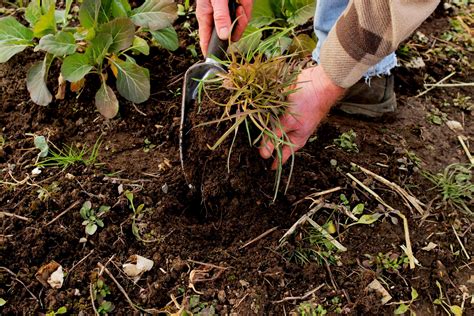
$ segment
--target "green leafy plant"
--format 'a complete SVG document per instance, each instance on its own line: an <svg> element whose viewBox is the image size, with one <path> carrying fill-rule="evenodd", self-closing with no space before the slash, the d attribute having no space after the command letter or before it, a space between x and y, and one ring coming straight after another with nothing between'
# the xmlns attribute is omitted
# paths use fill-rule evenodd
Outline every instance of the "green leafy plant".
<svg viewBox="0 0 474 316"><path fill-rule="evenodd" d="M415 288L411 288L411 299L408 301L403 301L396 303L398 306L394 311L395 316L396 315L400 315L405 313L409 311L410 312L410 316L416 316L416 312L413 310L411 308L412 303L418 299L418 293Z"/></svg>
<svg viewBox="0 0 474 316"><path fill-rule="evenodd" d="M142 216L145 205L142 203L136 207L134 203L134 196L133 192L127 190L127 191L123 192L129 203L129 206L133 213L132 218L132 232L136 239L142 242L147 243L151 243L156 242L162 240L160 237L156 238L153 237L153 230L151 233L145 234L142 233L138 223L139 218Z"/></svg>
<svg viewBox="0 0 474 316"><path fill-rule="evenodd" d="M53 311L46 313L46 316L52 316L66 314L67 312L67 308L64 306L63 306L59 308L55 311Z"/></svg>
<svg viewBox="0 0 474 316"><path fill-rule="evenodd" d="M296 27L307 23L314 15L316 0L255 0L253 5L252 16L242 38L237 45L241 51L251 50L258 46L258 44L264 38L274 38L265 51L267 56L271 56L280 55L287 51L294 52L298 51L306 54L312 51L316 44L315 40L308 35L303 33L299 33L295 31Z"/></svg>
<svg viewBox="0 0 474 316"><path fill-rule="evenodd" d="M471 204L474 196L474 184L472 181L472 175L474 168L474 166L470 164L455 163L448 166L443 170L445 171L436 174L432 174L428 172L424 172L423 175L428 179L435 184L436 188L439 192L441 194L443 202L456 207L461 211L470 216L474 216L473 212L468 205Z"/></svg>
<svg viewBox="0 0 474 316"><path fill-rule="evenodd" d="M101 144L100 137L96 142L92 148L84 146L80 149L74 146L70 145L71 146L65 145L63 149L58 149L55 145L51 143L51 145L56 149L49 149L48 147L44 147L42 142L42 146L37 148L41 149L40 155L45 151L51 155L40 161L37 164L38 167L61 167L63 170L77 163L81 163L87 166L94 164L96 162Z"/></svg>
<svg viewBox="0 0 474 316"><path fill-rule="evenodd" d="M288 111L290 104L287 97L295 91L293 87L301 67L292 59L292 55L266 58L263 52L268 41L263 41L259 47L251 53L245 54L231 52L227 60L220 61L227 71L219 74L214 78L203 81L199 93L199 100L202 101L202 90L210 101L222 108L222 116L218 119L198 125L218 124L225 121L230 121L231 125L209 149L215 150L233 133L233 139L230 147L227 166L230 172L229 163L233 145L240 129L245 129L250 145L254 146L264 139L271 141L274 146L279 163L276 174L274 199L276 199L282 172L281 158L283 154L281 150L284 145L293 146L284 132L280 136L276 131L281 130L282 125L279 118ZM221 103L209 93L216 90L227 91L230 96L225 103ZM293 166L293 156L291 162L290 179Z"/></svg>
<svg viewBox="0 0 474 316"><path fill-rule="evenodd" d="M89 201L85 201L82 206L80 210L80 214L83 219L82 225L85 226L85 231L87 235L92 235L96 232L98 227L104 228L104 224L101 217L110 210L110 206L101 205L97 211L92 208L92 203Z"/></svg>
<svg viewBox="0 0 474 316"><path fill-rule="evenodd" d="M297 315L302 316L322 316L327 315L328 311L323 305L312 302L303 302L298 305L296 312L297 310Z"/></svg>
<svg viewBox="0 0 474 316"><path fill-rule="evenodd" d="M349 152L359 152L358 146L355 142L355 140L357 136L357 135L352 129L347 132L342 133L338 138L334 139L334 143L341 148Z"/></svg>
<svg viewBox="0 0 474 316"><path fill-rule="evenodd" d="M107 83L109 72L116 78L116 88L120 95L134 103L146 102L150 94L149 71L137 64L132 54L150 54L147 39L153 38L165 48L176 48L177 36L171 24L177 16L176 4L171 0L147 0L139 7L132 9L127 0L85 0L81 3L78 18L80 25L70 27L68 17L73 0L65 0L65 10L56 10L56 1L48 0L35 0L30 2L23 17L29 22L29 27L24 26L12 17L0 18L0 63L8 61L11 57L29 47L34 47L35 51L46 52L43 61L34 64L27 73L27 87L33 102L40 105L47 105L54 99L46 84L49 69L55 59L59 59L62 64L61 69L62 79L71 82L71 89L76 91L82 88L86 74L95 74L99 76L101 84L95 96L95 104L100 113L110 119L118 113L119 105L118 100L113 90Z"/></svg>
<svg viewBox="0 0 474 316"><path fill-rule="evenodd" d="M102 315L108 314L114 310L114 305L109 301L105 300L105 297L111 294L110 289L104 282L102 278L100 277L99 277L96 282L93 283L92 288L92 294L93 298L99 305L98 309L97 307L97 312Z"/></svg>

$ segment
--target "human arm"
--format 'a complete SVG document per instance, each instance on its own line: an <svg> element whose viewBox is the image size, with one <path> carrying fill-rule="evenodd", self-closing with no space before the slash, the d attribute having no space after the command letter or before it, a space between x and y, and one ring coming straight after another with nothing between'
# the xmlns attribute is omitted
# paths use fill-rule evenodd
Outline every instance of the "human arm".
<svg viewBox="0 0 474 316"><path fill-rule="evenodd" d="M196 14L199 26L199 30L200 44L203 55L206 56L210 39L214 26L216 27L217 33L221 40L228 40L231 30L232 24L229 12L228 0L196 0ZM236 10L236 14L237 22L235 28L232 32L231 41L237 41L241 37L251 17L251 13L253 4L253 0L240 0Z"/></svg>
<svg viewBox="0 0 474 316"><path fill-rule="evenodd" d="M283 163L296 151L303 147L320 122L343 94L344 88L349 88L359 80L369 68L377 63L396 49L400 42L407 37L428 17L438 4L439 0L380 0L375 1L361 0L351 0L348 6L329 33L328 37L322 46L320 57L320 70L309 72L303 71L298 80L300 89L288 98L294 105L288 110L294 118L300 117L300 121L282 119L290 116L286 114L281 118L284 131L292 131L288 135L294 145L292 149L288 146L283 146ZM260 153L263 158L271 158L274 147L267 141L262 143ZM301 84L302 79L313 84ZM327 93L322 89L331 89L333 93ZM272 167L275 168L278 159L274 160Z"/></svg>

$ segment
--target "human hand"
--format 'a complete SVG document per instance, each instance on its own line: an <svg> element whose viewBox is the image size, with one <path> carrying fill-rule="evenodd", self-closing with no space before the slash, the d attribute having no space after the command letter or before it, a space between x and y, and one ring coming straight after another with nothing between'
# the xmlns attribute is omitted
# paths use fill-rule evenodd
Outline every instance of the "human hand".
<svg viewBox="0 0 474 316"><path fill-rule="evenodd" d="M196 0L196 15L199 26L200 45L204 56L207 56L207 52L209 43L214 26L215 25L218 35L221 40L228 40L231 30L232 24L229 12L228 1L230 0ZM237 23L232 33L231 40L236 41L240 39L251 17L251 13L253 4L253 0L239 0L236 15Z"/></svg>
<svg viewBox="0 0 474 316"><path fill-rule="evenodd" d="M282 149L282 163L284 164L292 154L303 147L309 138L316 129L322 119L326 116L330 109L344 93L345 89L335 85L327 75L321 66L304 69L298 76L296 87L297 91L290 95L288 99L292 104L288 110L280 119L282 129L275 131L278 137L282 137L283 131L286 135L287 139L294 146L284 145ZM274 150L274 146L268 138L264 138L259 149L260 154L265 160L272 156ZM272 165L273 170L277 169L278 163L278 158L275 158Z"/></svg>

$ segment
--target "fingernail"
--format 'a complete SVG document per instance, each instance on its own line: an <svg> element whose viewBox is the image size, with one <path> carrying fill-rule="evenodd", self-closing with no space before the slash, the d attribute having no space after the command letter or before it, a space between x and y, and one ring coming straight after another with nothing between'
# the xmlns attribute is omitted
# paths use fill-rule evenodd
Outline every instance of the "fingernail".
<svg viewBox="0 0 474 316"><path fill-rule="evenodd" d="M218 34L221 39L227 39L229 34L229 31L227 27L222 27L224 28L220 28L218 32L220 34Z"/></svg>

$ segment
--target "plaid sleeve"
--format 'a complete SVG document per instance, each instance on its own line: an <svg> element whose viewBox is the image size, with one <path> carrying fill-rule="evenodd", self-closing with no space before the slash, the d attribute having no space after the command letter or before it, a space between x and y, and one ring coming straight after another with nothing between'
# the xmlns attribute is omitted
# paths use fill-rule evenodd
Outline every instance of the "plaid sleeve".
<svg viewBox="0 0 474 316"><path fill-rule="evenodd" d="M398 44L407 37L432 13L439 3L439 0L350 0L349 4L329 34L321 49L320 63L330 78L340 87L347 88L356 83L370 67L376 64L387 55L396 50Z"/></svg>

